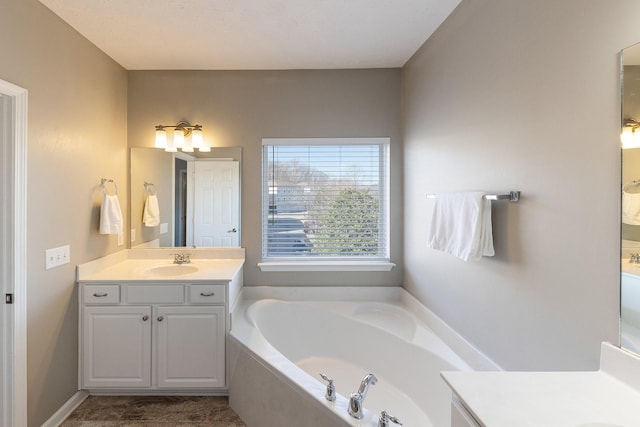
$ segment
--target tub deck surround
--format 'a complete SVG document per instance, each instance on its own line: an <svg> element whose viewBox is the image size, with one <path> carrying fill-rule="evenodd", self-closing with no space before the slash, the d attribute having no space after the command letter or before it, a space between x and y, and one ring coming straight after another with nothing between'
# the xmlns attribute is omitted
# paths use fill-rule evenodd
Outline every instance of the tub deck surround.
<svg viewBox="0 0 640 427"><path fill-rule="evenodd" d="M639 425L640 387L640 360L638 356L607 343L602 343L600 370L592 372L444 372L442 376L452 389L465 410L473 417L476 425L496 427L522 426L526 425L551 427L558 426L601 426L634 427Z"/></svg>
<svg viewBox="0 0 640 427"><path fill-rule="evenodd" d="M495 365L470 346L465 353L473 355L470 362L464 360L447 345L447 340L460 347L464 342L455 332L449 331L429 312L400 287L349 288L289 287L252 287L243 289L241 297L232 311L233 325L228 343L231 407L250 425L277 426L281 424L317 426L377 426L379 412L386 410L407 425L434 426L448 425L450 392L440 377L440 371L453 369L470 370L475 367L497 369ZM364 403L365 417L361 421L350 417L347 412L349 393L356 391L364 375L373 372L380 381L370 388ZM337 392L336 402L325 401L326 386L318 375L321 371L334 379ZM432 324L443 331L444 338L429 328ZM307 419L297 418L308 413L315 415ZM249 384L248 371L253 381Z"/></svg>
<svg viewBox="0 0 640 427"><path fill-rule="evenodd" d="M77 266L77 282L98 281L102 282L137 281L152 281L160 282L171 281L188 282L204 280L209 281L231 281L241 269L244 263L245 255L244 248L163 248L159 249L134 249L124 250L114 254ZM165 266L174 266L178 269L182 267L190 272L183 274L177 270L178 274L174 275L168 274L159 275L149 271L155 267L163 267ZM191 263L179 266L173 263L173 253L183 253L190 254Z"/></svg>

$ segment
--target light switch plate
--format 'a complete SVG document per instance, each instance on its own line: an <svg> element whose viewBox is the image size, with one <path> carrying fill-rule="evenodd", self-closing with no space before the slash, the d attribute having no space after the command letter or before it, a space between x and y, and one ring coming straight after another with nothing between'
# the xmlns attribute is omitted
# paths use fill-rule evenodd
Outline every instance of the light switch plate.
<svg viewBox="0 0 640 427"><path fill-rule="evenodd" d="M70 248L69 244L64 246L48 249L45 252L45 269L47 270L66 264L70 262Z"/></svg>

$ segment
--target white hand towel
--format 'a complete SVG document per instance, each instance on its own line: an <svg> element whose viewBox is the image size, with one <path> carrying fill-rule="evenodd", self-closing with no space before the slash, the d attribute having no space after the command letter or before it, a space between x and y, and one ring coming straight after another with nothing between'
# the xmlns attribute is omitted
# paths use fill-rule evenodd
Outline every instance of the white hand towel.
<svg viewBox="0 0 640 427"><path fill-rule="evenodd" d="M148 195L144 208L143 215L143 221L145 226L150 227L159 226L160 222L159 204L158 202L157 195L153 194L154 195Z"/></svg>
<svg viewBox="0 0 640 427"><path fill-rule="evenodd" d="M629 193L623 190L622 199L622 222L626 224L633 225L640 225L640 193Z"/></svg>
<svg viewBox="0 0 640 427"><path fill-rule="evenodd" d="M115 195L109 195L105 194L104 197L101 208L100 223L100 234L121 234L123 231L123 219L118 197Z"/></svg>
<svg viewBox="0 0 640 427"><path fill-rule="evenodd" d="M427 241L427 246L455 256L465 261L472 260L478 260L483 256L491 256L495 254L493 244L491 217L491 201L484 199L484 192L458 192L454 193L437 193L432 219Z"/></svg>

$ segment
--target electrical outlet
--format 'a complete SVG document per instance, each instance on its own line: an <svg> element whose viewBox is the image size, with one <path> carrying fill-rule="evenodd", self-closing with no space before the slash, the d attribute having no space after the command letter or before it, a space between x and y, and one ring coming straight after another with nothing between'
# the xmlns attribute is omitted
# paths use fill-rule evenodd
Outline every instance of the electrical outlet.
<svg viewBox="0 0 640 427"><path fill-rule="evenodd" d="M124 243L124 234L122 233L118 233L117 238L117 244L118 246L122 246Z"/></svg>
<svg viewBox="0 0 640 427"><path fill-rule="evenodd" d="M71 247L68 245L63 246L45 250L45 269L47 270L66 264L70 262L70 248Z"/></svg>
<svg viewBox="0 0 640 427"><path fill-rule="evenodd" d="M136 240L136 232L135 228L132 228L131 231L130 237L131 243L135 242Z"/></svg>
<svg viewBox="0 0 640 427"><path fill-rule="evenodd" d="M160 234L166 234L168 231L168 223L161 223L160 226Z"/></svg>

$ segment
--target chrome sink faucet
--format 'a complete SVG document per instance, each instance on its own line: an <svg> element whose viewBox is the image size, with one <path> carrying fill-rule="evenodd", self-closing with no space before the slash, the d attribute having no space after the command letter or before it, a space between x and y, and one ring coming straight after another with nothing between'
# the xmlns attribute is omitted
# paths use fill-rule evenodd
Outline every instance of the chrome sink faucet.
<svg viewBox="0 0 640 427"><path fill-rule="evenodd" d="M174 253L176 254L169 254L174 256L174 260L173 263L176 264L182 265L183 264L187 264L191 263L190 256L190 254L178 253Z"/></svg>
<svg viewBox="0 0 640 427"><path fill-rule="evenodd" d="M630 256L630 263L639 264L640 264L640 254L638 253L631 253Z"/></svg>
<svg viewBox="0 0 640 427"><path fill-rule="evenodd" d="M377 379L373 373L368 373L363 379L357 392L351 393L349 402L348 413L353 417L357 419L362 419L364 414L363 406L363 402L366 396L369 386L377 384Z"/></svg>

